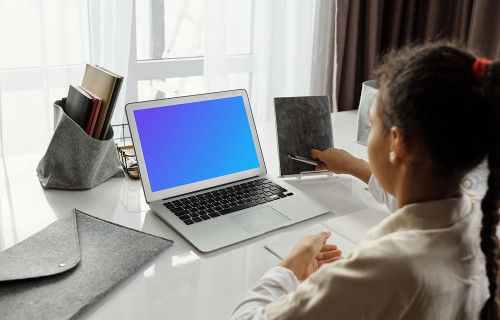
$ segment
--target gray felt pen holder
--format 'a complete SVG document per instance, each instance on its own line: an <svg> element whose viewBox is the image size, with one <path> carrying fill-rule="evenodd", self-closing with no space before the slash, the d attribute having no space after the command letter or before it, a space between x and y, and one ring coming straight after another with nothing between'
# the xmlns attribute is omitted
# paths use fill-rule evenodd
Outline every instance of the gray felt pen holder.
<svg viewBox="0 0 500 320"><path fill-rule="evenodd" d="M124 177L118 157L113 137L113 129L108 130L106 140L96 140L90 136L63 111L65 100L59 100L54 103L54 124L55 130L46 152L36 168L37 174L43 189L69 189L73 190L93 188L112 177Z"/></svg>

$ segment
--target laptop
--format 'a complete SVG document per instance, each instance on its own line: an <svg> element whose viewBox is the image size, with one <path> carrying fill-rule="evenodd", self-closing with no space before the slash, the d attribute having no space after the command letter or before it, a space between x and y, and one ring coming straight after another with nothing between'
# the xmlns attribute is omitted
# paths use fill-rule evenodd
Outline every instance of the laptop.
<svg viewBox="0 0 500 320"><path fill-rule="evenodd" d="M155 213L201 252L208 252L329 212L328 208L292 186L271 177L267 173L247 93L242 89L236 90L132 103L127 104L125 108L136 155L146 201Z"/></svg>

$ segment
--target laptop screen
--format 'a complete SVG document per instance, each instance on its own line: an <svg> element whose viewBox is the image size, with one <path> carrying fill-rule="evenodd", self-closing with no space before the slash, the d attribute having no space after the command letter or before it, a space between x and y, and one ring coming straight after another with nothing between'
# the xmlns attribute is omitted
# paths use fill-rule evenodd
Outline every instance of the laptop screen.
<svg viewBox="0 0 500 320"><path fill-rule="evenodd" d="M179 104L133 111L149 181L150 187L152 192L163 190L256 168L259 168L259 160L242 96L240 96Z"/></svg>

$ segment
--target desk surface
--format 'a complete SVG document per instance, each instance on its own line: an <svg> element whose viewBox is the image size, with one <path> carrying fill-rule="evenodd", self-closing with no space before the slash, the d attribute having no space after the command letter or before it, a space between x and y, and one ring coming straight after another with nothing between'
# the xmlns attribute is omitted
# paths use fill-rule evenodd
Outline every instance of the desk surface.
<svg viewBox="0 0 500 320"><path fill-rule="evenodd" d="M198 251L152 212L145 201L140 182L127 177L111 179L99 186L87 191L42 190L36 175L35 169L43 154L30 155L0 159L0 252L34 234L56 220L70 214L75 207L82 211L107 220L173 240L175 244L164 252L85 313L83 319L165 319L227 319L236 305L267 269L278 264L279 260L263 248L267 239L284 235L330 218L371 207L384 208L372 199L362 182L349 176L338 175L285 180L329 206L333 212L283 229L274 231L229 247L205 254ZM357 111L333 113L334 142L336 147L345 149L361 157L367 156L365 148L355 143ZM269 173L278 176L278 160L274 124L269 123L257 127Z"/></svg>

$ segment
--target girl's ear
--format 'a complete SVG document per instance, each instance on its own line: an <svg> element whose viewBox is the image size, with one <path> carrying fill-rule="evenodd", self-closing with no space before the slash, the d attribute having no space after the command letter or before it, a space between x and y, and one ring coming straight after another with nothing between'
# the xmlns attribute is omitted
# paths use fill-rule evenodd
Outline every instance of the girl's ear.
<svg viewBox="0 0 500 320"><path fill-rule="evenodd" d="M395 165L399 163L402 158L406 156L406 150L402 133L400 128L396 126L393 126L390 130L391 150L389 156L389 160L391 164Z"/></svg>

